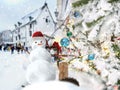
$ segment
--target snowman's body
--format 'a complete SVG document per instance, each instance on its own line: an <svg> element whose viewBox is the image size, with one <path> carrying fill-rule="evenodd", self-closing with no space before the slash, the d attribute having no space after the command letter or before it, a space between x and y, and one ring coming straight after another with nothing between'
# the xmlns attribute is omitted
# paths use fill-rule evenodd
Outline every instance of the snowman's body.
<svg viewBox="0 0 120 90"><path fill-rule="evenodd" d="M50 54L45 48L46 42L45 38L41 37L34 37L32 43L32 52L31 50L29 58L30 62L30 63L27 68L26 78L27 82L31 84L34 83L46 81L50 80L54 80L56 75L55 71L55 67L54 69L52 62L52 58Z"/></svg>
<svg viewBox="0 0 120 90"><path fill-rule="evenodd" d="M53 65L46 61L41 60L43 59L40 60L40 59L33 62L28 66L26 75L26 79L29 84L41 82L52 80L55 80L55 76L56 78L55 73L55 69Z"/></svg>
<svg viewBox="0 0 120 90"><path fill-rule="evenodd" d="M51 63L52 62L52 58L50 54L45 48L38 47L36 48L30 52L30 54L29 59L31 63L35 61L41 59L39 60L47 61Z"/></svg>

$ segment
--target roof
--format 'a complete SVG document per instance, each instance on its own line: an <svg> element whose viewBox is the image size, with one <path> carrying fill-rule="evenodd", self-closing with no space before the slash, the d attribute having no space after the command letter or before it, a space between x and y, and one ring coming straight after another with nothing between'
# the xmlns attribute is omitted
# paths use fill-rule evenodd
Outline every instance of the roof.
<svg viewBox="0 0 120 90"><path fill-rule="evenodd" d="M32 12L31 12L23 17L22 16L22 20L20 21L22 24L19 28L23 27L28 24L32 23L31 22L35 22L38 16L42 13L43 9L45 9L45 6L48 10L48 14L49 13L53 21L54 24L55 22L50 11L46 2L45 2L43 6L41 8L37 9ZM30 22L30 20L30 16L32 18ZM15 30L16 30L16 29L15 28Z"/></svg>

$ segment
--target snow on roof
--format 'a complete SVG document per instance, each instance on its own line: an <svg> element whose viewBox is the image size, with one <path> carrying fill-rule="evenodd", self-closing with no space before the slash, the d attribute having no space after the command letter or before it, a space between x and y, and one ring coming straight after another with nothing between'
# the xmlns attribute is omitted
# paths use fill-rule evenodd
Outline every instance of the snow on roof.
<svg viewBox="0 0 120 90"><path fill-rule="evenodd" d="M29 23L30 22L30 18L31 18L31 22L36 20L38 16L42 13L43 9L47 6L47 3L45 3L42 7L35 10L29 13L23 17L22 17L20 22L22 22L22 26L23 26Z"/></svg>
<svg viewBox="0 0 120 90"><path fill-rule="evenodd" d="M29 22L30 21L29 18L32 17L32 21L36 19L41 12L42 11L41 8L39 9L37 9L23 17L22 20L22 25L23 25Z"/></svg>

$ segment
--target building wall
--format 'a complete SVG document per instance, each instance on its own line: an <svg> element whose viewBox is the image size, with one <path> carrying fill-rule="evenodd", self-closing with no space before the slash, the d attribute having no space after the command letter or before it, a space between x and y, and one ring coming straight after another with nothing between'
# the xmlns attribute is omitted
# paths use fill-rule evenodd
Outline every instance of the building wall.
<svg viewBox="0 0 120 90"><path fill-rule="evenodd" d="M22 27L19 29L21 29L19 33L20 35L20 43L23 45L25 45L26 39L26 35L25 37L26 33L25 30L26 32L26 27Z"/></svg>
<svg viewBox="0 0 120 90"><path fill-rule="evenodd" d="M25 27L26 30L25 31L26 41L25 39L26 43L26 46L30 47L28 46L30 46L32 41L31 42L32 35L35 31L35 24L38 24L34 22L27 24ZM30 25L31 23L31 27Z"/></svg>
<svg viewBox="0 0 120 90"><path fill-rule="evenodd" d="M0 33L0 46L2 43L2 33Z"/></svg>
<svg viewBox="0 0 120 90"><path fill-rule="evenodd" d="M2 37L2 41L3 43L6 42L12 42L12 34L11 30L7 30L2 32L2 36L0 37Z"/></svg>
<svg viewBox="0 0 120 90"><path fill-rule="evenodd" d="M22 25L18 27L20 29L15 29L16 33L14 32L13 35L13 41L17 43L21 43L21 44L29 47L30 46L32 41L31 42L31 37L34 32L36 31L40 31L44 34L48 35L49 36L54 32L55 28L55 24L50 13L49 12L48 7L46 7L41 11L43 12L39 11L37 18L28 22L27 24L23 25ZM18 36L19 34L21 38L20 37L20 41ZM18 38L16 41L16 36ZM18 31L20 30L20 32L17 32ZM30 34L31 31L31 36Z"/></svg>
<svg viewBox="0 0 120 90"><path fill-rule="evenodd" d="M55 27L55 25L54 21L53 21L51 16L50 15L48 10L47 7L45 7L41 14L37 17L36 22L37 20L37 24L34 26L35 30L36 31L40 30L41 32L47 35L51 35L54 31Z"/></svg>
<svg viewBox="0 0 120 90"><path fill-rule="evenodd" d="M12 33L13 42L16 44L17 43L16 40L17 42L16 38L18 36L17 31L17 30L13 30Z"/></svg>

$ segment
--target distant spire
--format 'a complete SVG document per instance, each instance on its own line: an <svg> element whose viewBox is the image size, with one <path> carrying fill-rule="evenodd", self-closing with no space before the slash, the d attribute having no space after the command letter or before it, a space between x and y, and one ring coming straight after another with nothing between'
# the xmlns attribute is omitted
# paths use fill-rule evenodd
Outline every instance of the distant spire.
<svg viewBox="0 0 120 90"><path fill-rule="evenodd" d="M44 6L47 6L47 3L45 1Z"/></svg>
<svg viewBox="0 0 120 90"><path fill-rule="evenodd" d="M45 0L44 6L45 5L47 5L47 0Z"/></svg>
<svg viewBox="0 0 120 90"><path fill-rule="evenodd" d="M43 10L47 5L46 0L45 2L41 9Z"/></svg>

